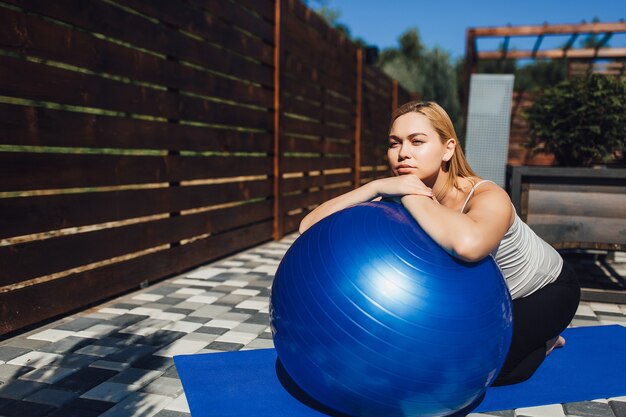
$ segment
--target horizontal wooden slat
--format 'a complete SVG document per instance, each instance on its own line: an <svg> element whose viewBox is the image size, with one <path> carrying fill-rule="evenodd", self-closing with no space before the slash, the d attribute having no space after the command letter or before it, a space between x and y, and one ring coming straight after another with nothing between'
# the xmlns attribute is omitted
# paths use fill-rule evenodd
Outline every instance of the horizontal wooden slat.
<svg viewBox="0 0 626 417"><path fill-rule="evenodd" d="M162 91L146 87L127 84L99 77L8 57L0 56L0 77L4 81L0 86L0 94L8 96L36 100L41 100L70 105L93 107L102 109L183 120L239 126L268 130L273 126L272 112L264 110L258 110L209 101L199 98L181 95L174 92Z"/></svg>
<svg viewBox="0 0 626 417"><path fill-rule="evenodd" d="M363 103L363 113L366 118L362 119L364 129L378 131L385 131L389 128L391 109L391 102L380 99L376 100L375 96L372 101L376 101L374 105L369 104L369 98L366 98Z"/></svg>
<svg viewBox="0 0 626 417"><path fill-rule="evenodd" d="M327 22L323 20L323 18L311 9L301 2L297 0L287 0L287 9L290 16L296 19L301 24L303 24L309 27L316 32L317 36L322 39L329 42L336 42L339 38L338 32L330 28Z"/></svg>
<svg viewBox="0 0 626 417"><path fill-rule="evenodd" d="M56 61L99 72L120 76L208 96L215 96L243 103L261 105L269 108L273 106L273 94L271 90L250 84L246 84L212 74L173 61L165 60L150 54L96 38L92 35L55 24L37 17L5 9L0 15L0 46L18 53Z"/></svg>
<svg viewBox="0 0 626 417"><path fill-rule="evenodd" d="M302 80L303 84L311 82L323 86L327 89L348 97L354 96L354 90L350 81L354 80L354 62L348 63L339 69L332 67L333 58L320 54L317 56L309 56L308 51L305 58L301 58L305 53L301 51L306 49L309 45L298 45L297 52L286 53L286 61L293 59L293 55L296 55L296 59L305 67L314 68L321 73L318 76L319 81L310 81L307 79ZM293 77L299 77L299 72L306 72L305 70L293 71L286 70L285 73ZM311 78L309 74L307 78Z"/></svg>
<svg viewBox="0 0 626 417"><path fill-rule="evenodd" d="M521 36L544 35L550 34L555 35L569 35L575 33L584 34L593 33L616 32L626 32L626 23L622 22L608 23L594 22L595 23L559 24L525 25L512 27L510 26L490 27L470 28L475 36Z"/></svg>
<svg viewBox="0 0 626 417"><path fill-rule="evenodd" d="M378 111L371 113L372 117L377 118L385 118L389 119L389 117L391 110L391 97L386 95L380 94L380 91L374 91L363 88L363 104L365 108L367 108Z"/></svg>
<svg viewBox="0 0 626 417"><path fill-rule="evenodd" d="M354 174L351 172L343 174L323 175L307 176L291 178L285 178L281 180L281 190L286 193L299 190L303 190L314 187L322 187L322 186L354 180Z"/></svg>
<svg viewBox="0 0 626 417"><path fill-rule="evenodd" d="M373 107L363 107L369 110L365 113L369 113L372 116L365 120L362 121L363 129L368 132L387 132L390 122L391 118L390 116L391 112L390 107L377 105L379 106Z"/></svg>
<svg viewBox="0 0 626 417"><path fill-rule="evenodd" d="M363 75L364 81L373 84L376 92L387 98L391 97L393 88L392 81L380 68L369 65L365 65Z"/></svg>
<svg viewBox="0 0 626 417"><path fill-rule="evenodd" d="M159 188L155 189L114 191L11 198L0 199L0 238L19 236L66 228L76 227L186 210L208 206L272 196L272 179L209 185Z"/></svg>
<svg viewBox="0 0 626 417"><path fill-rule="evenodd" d="M380 158L387 159L387 149L385 148L378 147L368 143L364 146L361 147L361 157L364 158L371 157L376 158Z"/></svg>
<svg viewBox="0 0 626 417"><path fill-rule="evenodd" d="M317 54L321 52L324 53L330 57L339 53L334 49L341 43L338 37L332 39L325 35L332 36L334 31L324 23L317 28L313 26L315 23L305 16L294 12L290 10L285 14L284 25L287 35L286 40L290 46L296 49L300 46L306 44L308 39L310 43L308 50ZM309 10L309 16L312 17L316 15Z"/></svg>
<svg viewBox="0 0 626 417"><path fill-rule="evenodd" d="M387 157L385 153L381 152L363 152L361 155L361 161L363 165L374 164L379 164L381 163L387 165Z"/></svg>
<svg viewBox="0 0 626 417"><path fill-rule="evenodd" d="M284 132L289 133L309 135L331 137L341 139L352 139L354 136L354 130L348 127L341 127L313 122L305 120L286 117L282 118L282 127Z"/></svg>
<svg viewBox="0 0 626 417"><path fill-rule="evenodd" d="M354 162L354 158L346 158L340 157L334 158L296 157L290 157L288 158L283 158L282 172L287 173L331 169L348 168L352 167Z"/></svg>
<svg viewBox="0 0 626 417"><path fill-rule="evenodd" d="M298 97L303 97L309 100L320 102L322 101L324 95L322 91L319 87L309 83L301 83L297 78L292 76L288 76L285 74L281 90L283 94L287 94Z"/></svg>
<svg viewBox="0 0 626 417"><path fill-rule="evenodd" d="M379 88L387 93L391 94L392 86L392 79L385 74L384 70L377 66L371 65L364 65L364 78L373 83Z"/></svg>
<svg viewBox="0 0 626 417"><path fill-rule="evenodd" d="M388 164L388 160L385 153L378 152L362 152L361 155L361 165L380 165L382 164L386 166Z"/></svg>
<svg viewBox="0 0 626 417"><path fill-rule="evenodd" d="M592 192L582 193L579 191L570 191L564 187L559 191L542 191L534 190L529 193L529 197L528 212L535 214L544 214L570 216L579 216L599 218L626 218L626 194L608 194L597 192Z"/></svg>
<svg viewBox="0 0 626 417"><path fill-rule="evenodd" d="M121 117L96 115L26 106L19 106L0 103L0 144L39 146L96 148L147 149L236 152L261 152L268 153L273 150L273 136L269 133L250 132L184 125L175 123L153 122Z"/></svg>
<svg viewBox="0 0 626 417"><path fill-rule="evenodd" d="M347 77L347 83L351 86L353 91L348 95L335 95L326 90L323 97L323 101L326 105L330 107L334 107L342 111L350 113L353 120L355 118L356 98L356 79L349 79L352 77ZM351 123L353 124L356 122L352 121Z"/></svg>
<svg viewBox="0 0 626 417"><path fill-rule="evenodd" d="M281 139L281 150L285 152L306 152L327 153L331 153L354 154L354 144L352 143L334 142L326 140L312 140L283 136Z"/></svg>
<svg viewBox="0 0 626 417"><path fill-rule="evenodd" d="M289 0L288 9L292 21L294 16L301 27L310 28L314 30L316 34L313 38L318 38L324 42L331 45L337 51L354 51L356 47L347 36L338 30L330 27L328 23L318 14L298 0Z"/></svg>
<svg viewBox="0 0 626 417"><path fill-rule="evenodd" d="M626 246L626 219L604 218L576 216L549 215L529 213L527 223L538 235L549 243L555 243L562 247L570 247L595 248L599 243L611 247L615 250L623 250Z"/></svg>
<svg viewBox="0 0 626 417"><path fill-rule="evenodd" d="M266 175L272 172L272 162L271 158L253 157L200 157L166 156L157 157L147 156L81 155L25 153L0 153L0 191L12 191L101 186L152 183L239 176L244 175Z"/></svg>
<svg viewBox="0 0 626 417"><path fill-rule="evenodd" d="M355 61L356 50L336 49L337 47L309 35L307 29L288 19L286 28L288 35L284 41L284 48L286 57L289 62L289 72L297 73L300 66L303 71L301 74L308 81L325 80L324 83L330 86L344 77L349 72L355 73ZM313 78L314 74L321 78ZM307 68L309 71L314 70L314 72L306 72Z"/></svg>
<svg viewBox="0 0 626 417"><path fill-rule="evenodd" d="M542 59L558 59L562 58L581 59L600 59L623 58L626 54L626 48L610 48L606 47L597 49L593 48L567 49L557 49L533 51L531 50L519 50L509 51L505 54L507 59L521 59L525 58ZM500 51L484 51L477 54L478 60L489 60L502 59L504 54Z"/></svg>
<svg viewBox="0 0 626 417"><path fill-rule="evenodd" d="M587 178L580 178L580 184L574 183L577 179L572 179L564 181L556 182L552 183L536 182L527 183L530 193L547 191L554 192L561 192L586 193L615 194L626 195L626 183L626 179L621 180L618 178L614 179L608 178L599 181L595 180L591 181ZM602 184L602 182L606 182L606 184ZM625 185L619 185L620 183Z"/></svg>
<svg viewBox="0 0 626 417"><path fill-rule="evenodd" d="M381 141L386 144L388 140L388 121L384 121L377 124L372 124L371 126L367 126L363 122L362 131L362 141L363 143L375 145L381 142ZM384 126L383 130L380 126Z"/></svg>
<svg viewBox="0 0 626 417"><path fill-rule="evenodd" d="M373 130L362 128L362 146L370 148L382 148L386 152L388 145L388 135L389 133L387 129L379 129Z"/></svg>
<svg viewBox="0 0 626 417"><path fill-rule="evenodd" d="M587 184L609 185L624 186L624 180L626 177L626 171L622 169L605 169L583 168L568 168L545 166L521 166L519 167L513 167L513 175L518 175L523 178L524 182L539 182L549 183L572 184L576 185ZM538 179L538 181L532 179Z"/></svg>
<svg viewBox="0 0 626 417"><path fill-rule="evenodd" d="M171 243L208 233L215 234L226 230L269 219L272 215L272 205L270 201L248 205L157 220L88 232L0 247L0 286L5 286L101 261Z"/></svg>
<svg viewBox="0 0 626 417"><path fill-rule="evenodd" d="M316 105L312 103L290 97L283 97L282 110L286 113L292 113L307 117L312 117L320 121L344 124L353 128L355 122L355 118L352 106L343 108L342 110L348 110L345 112L339 112L332 108L327 107L321 103Z"/></svg>
<svg viewBox="0 0 626 417"><path fill-rule="evenodd" d="M0 293L0 316L4 318L0 322L0 334L4 334L47 319L78 309L138 287L146 281L152 282L179 273L196 266L258 244L271 239L272 221L262 223L176 247L122 262L87 271L13 291Z"/></svg>
<svg viewBox="0 0 626 417"><path fill-rule="evenodd" d="M350 185L346 187L342 187L329 189L325 189L314 192L310 192L284 197L284 209L288 211L306 207L312 205L322 203L347 192L353 189Z"/></svg>
<svg viewBox="0 0 626 417"><path fill-rule="evenodd" d="M261 16L257 16L241 6L241 2L228 2L221 0L189 0L189 3L197 7L204 9L212 15L243 28L248 32L259 37L270 44L274 44L274 29L272 23ZM271 19L273 22L273 5L271 0L270 2L271 6L268 12L272 13Z"/></svg>
<svg viewBox="0 0 626 417"><path fill-rule="evenodd" d="M381 123L373 129L362 127L362 144L365 146L378 148L378 147L386 149L388 145L388 138L389 132L387 123ZM382 129L378 126L385 125L385 128Z"/></svg>
<svg viewBox="0 0 626 417"><path fill-rule="evenodd" d="M286 215L283 219L283 229L286 234L299 230L299 225L303 218L307 215L309 211L305 210L304 212L293 215Z"/></svg>
<svg viewBox="0 0 626 417"><path fill-rule="evenodd" d="M274 0L238 0L238 3L258 14L270 22L274 22Z"/></svg>
<svg viewBox="0 0 626 417"><path fill-rule="evenodd" d="M364 102L363 113L369 117L362 120L364 129L378 131L385 131L389 128L391 109L391 104L379 98L375 106L369 106L366 99Z"/></svg>
<svg viewBox="0 0 626 417"><path fill-rule="evenodd" d="M364 146L375 147L379 147L383 148L388 146L388 133L387 126L385 123L385 129L376 128L375 130L363 128L362 133L362 142Z"/></svg>
<svg viewBox="0 0 626 417"><path fill-rule="evenodd" d="M380 132L370 132L372 131L363 132L362 139L362 144L361 149L365 151L372 152L381 152L386 154L388 150L388 142L387 131L385 130L382 135Z"/></svg>
<svg viewBox="0 0 626 417"><path fill-rule="evenodd" d="M267 43L236 30L230 25L212 16L208 15L185 2L172 2L168 0L152 0L148 2L140 0L125 0L124 5L149 16L156 18L161 22L187 31L201 37L210 42L218 44L225 48L232 50L238 53L267 64L273 64L273 46Z"/></svg>
<svg viewBox="0 0 626 417"><path fill-rule="evenodd" d="M273 69L269 66L255 65L248 60L233 54L225 54L225 50L216 48L205 41L196 40L164 25L156 25L139 16L98 0L59 0L52 2L37 0L6 0L11 3L30 11L50 17L76 27L127 42L135 46L190 62L223 73L255 81L268 86L273 86ZM125 31L124 28L133 28Z"/></svg>
<svg viewBox="0 0 626 417"><path fill-rule="evenodd" d="M386 159L385 158L381 156L363 155L361 161L361 167L372 166L377 166L379 165L387 167L388 163Z"/></svg>
<svg viewBox="0 0 626 417"><path fill-rule="evenodd" d="M345 70L341 71L335 70L333 75L326 74L321 67L320 60L316 61L306 62L302 57L307 53L298 48L297 52L286 53L283 70L288 74L297 77L302 83L311 83L322 86L326 88L342 94L348 96L352 95L354 90L350 88L350 86L345 84L345 79L349 77L353 76L353 72L354 64L348 66L347 68L350 72L346 74ZM324 58L320 58L321 62L325 62Z"/></svg>
<svg viewBox="0 0 626 417"><path fill-rule="evenodd" d="M403 88L399 86L398 89L398 107L412 100L411 94Z"/></svg>

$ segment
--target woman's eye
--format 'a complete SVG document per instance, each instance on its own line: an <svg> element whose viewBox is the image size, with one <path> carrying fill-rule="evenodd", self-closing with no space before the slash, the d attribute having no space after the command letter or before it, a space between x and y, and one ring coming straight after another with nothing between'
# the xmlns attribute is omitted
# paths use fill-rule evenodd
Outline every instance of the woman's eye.
<svg viewBox="0 0 626 417"><path fill-rule="evenodd" d="M389 144L389 148L391 148L395 147L398 143L396 142L390 142Z"/></svg>
<svg viewBox="0 0 626 417"><path fill-rule="evenodd" d="M412 144L417 145L423 143L423 141L419 140L414 140L413 139Z"/></svg>

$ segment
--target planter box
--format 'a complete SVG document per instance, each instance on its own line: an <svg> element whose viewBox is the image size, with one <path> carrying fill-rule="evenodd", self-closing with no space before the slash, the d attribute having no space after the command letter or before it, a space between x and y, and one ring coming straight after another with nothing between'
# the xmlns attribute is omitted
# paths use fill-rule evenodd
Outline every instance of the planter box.
<svg viewBox="0 0 626 417"><path fill-rule="evenodd" d="M520 216L538 235L558 249L577 249L626 250L626 169L565 168L561 167L534 167L523 166L508 168L508 190L516 210Z"/></svg>
<svg viewBox="0 0 626 417"><path fill-rule="evenodd" d="M557 249L574 249L612 251L626 251L626 169L605 169L520 166L508 168L508 190L516 210L522 219L541 237ZM582 300L615 303L626 303L626 295L624 278L611 272L611 282L607 282L606 272L612 270L605 257L596 255L595 264L605 271L600 274L580 277L583 288Z"/></svg>

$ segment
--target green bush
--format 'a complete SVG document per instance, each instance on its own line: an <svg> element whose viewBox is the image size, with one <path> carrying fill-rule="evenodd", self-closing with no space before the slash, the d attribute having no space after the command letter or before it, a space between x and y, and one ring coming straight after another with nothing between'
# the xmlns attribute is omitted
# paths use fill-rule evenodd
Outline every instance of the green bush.
<svg viewBox="0 0 626 417"><path fill-rule="evenodd" d="M588 166L595 162L606 162L617 152L624 151L626 132L626 83L618 78L597 74L593 74L587 77L564 81L539 93L532 104L525 113L531 137L526 146L532 149L534 153L553 153L560 166Z"/></svg>

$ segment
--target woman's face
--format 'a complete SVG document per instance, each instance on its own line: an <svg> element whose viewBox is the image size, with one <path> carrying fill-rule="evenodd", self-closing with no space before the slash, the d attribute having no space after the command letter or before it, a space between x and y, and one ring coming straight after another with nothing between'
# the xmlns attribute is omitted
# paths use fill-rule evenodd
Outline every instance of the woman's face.
<svg viewBox="0 0 626 417"><path fill-rule="evenodd" d="M391 169L394 175L404 175L411 174L416 175L423 180L431 178L435 178L442 166L442 162L450 159L454 151L455 139L450 139L443 144L439 136L432 126L428 118L419 113L411 112L398 117L393 123L389 138L388 158Z"/></svg>

